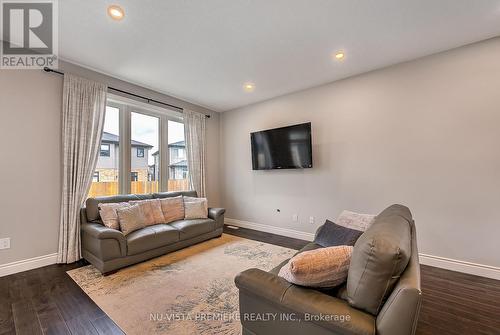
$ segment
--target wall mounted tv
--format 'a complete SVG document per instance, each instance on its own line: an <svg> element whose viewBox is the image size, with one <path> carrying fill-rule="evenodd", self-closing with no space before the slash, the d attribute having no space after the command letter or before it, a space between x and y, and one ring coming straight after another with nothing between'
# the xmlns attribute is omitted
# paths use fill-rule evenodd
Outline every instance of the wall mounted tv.
<svg viewBox="0 0 500 335"><path fill-rule="evenodd" d="M311 122L301 124L251 133L251 140L252 160L253 170L290 169L312 168L312 149Z"/></svg>

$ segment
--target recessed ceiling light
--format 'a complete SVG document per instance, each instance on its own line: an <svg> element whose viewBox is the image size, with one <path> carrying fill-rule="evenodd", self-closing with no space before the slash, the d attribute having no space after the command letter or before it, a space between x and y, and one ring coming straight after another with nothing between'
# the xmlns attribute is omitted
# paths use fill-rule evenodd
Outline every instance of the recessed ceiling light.
<svg viewBox="0 0 500 335"><path fill-rule="evenodd" d="M247 92L253 92L255 89L255 84L251 83L248 82L243 85L243 89Z"/></svg>
<svg viewBox="0 0 500 335"><path fill-rule="evenodd" d="M342 51L340 51L334 54L336 55L334 56L336 60L343 60L345 57L345 53Z"/></svg>
<svg viewBox="0 0 500 335"><path fill-rule="evenodd" d="M107 10L108 14L113 20L117 20L118 21L123 19L125 15L124 11L120 6L116 5L110 5Z"/></svg>

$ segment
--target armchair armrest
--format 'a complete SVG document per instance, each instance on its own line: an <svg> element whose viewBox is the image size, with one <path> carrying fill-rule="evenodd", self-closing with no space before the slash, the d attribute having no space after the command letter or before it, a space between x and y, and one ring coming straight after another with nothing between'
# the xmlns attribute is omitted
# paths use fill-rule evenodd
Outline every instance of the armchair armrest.
<svg viewBox="0 0 500 335"><path fill-rule="evenodd" d="M82 248L90 252L94 255L104 260L112 259L119 257L126 256L127 244L126 239L122 232L109 228L97 223L84 223L81 225L82 237Z"/></svg>
<svg viewBox="0 0 500 335"><path fill-rule="evenodd" d="M371 335L375 334L375 317L369 314L351 307L346 301L337 298L323 293L317 290L300 287L290 283L274 274L257 269L249 269L237 275L235 279L236 286L247 295L244 300L253 295L257 296L259 301L266 300L271 304L277 307L284 312L291 311L299 315L302 320L330 330L337 334L362 334ZM247 310L246 306L252 306L241 301L241 294L240 297L240 305L242 307L241 313L251 313L259 311ZM295 327L299 327L304 326L302 322L298 322Z"/></svg>
<svg viewBox="0 0 500 335"><path fill-rule="evenodd" d="M208 211L208 217L216 221L216 229L223 228L224 222L224 214L226 210L223 208L209 208Z"/></svg>

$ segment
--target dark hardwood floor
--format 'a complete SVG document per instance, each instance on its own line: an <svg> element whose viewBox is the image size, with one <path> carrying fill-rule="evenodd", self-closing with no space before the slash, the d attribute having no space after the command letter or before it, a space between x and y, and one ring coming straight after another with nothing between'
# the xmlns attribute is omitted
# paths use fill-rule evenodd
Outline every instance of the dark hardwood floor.
<svg viewBox="0 0 500 335"><path fill-rule="evenodd" d="M9 334L124 334L114 323L78 286L66 273L68 270L85 265L84 261L69 265L53 265L0 278L0 335ZM440 269L422 265L422 280L423 302L416 334L462 335L483 334L500 334L500 281ZM304 241L242 228L235 230L225 227L225 232L242 237L291 248L299 249L308 242Z"/></svg>

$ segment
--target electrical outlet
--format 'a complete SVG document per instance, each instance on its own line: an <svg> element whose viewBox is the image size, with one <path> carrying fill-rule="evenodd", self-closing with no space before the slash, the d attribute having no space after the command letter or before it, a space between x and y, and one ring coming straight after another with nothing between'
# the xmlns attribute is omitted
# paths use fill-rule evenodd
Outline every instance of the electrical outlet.
<svg viewBox="0 0 500 335"><path fill-rule="evenodd" d="M292 220L293 222L297 222L298 220L298 214L293 214L292 216Z"/></svg>
<svg viewBox="0 0 500 335"><path fill-rule="evenodd" d="M0 239L0 249L9 249L10 247L10 238L2 238L4 239Z"/></svg>
<svg viewBox="0 0 500 335"><path fill-rule="evenodd" d="M310 216L309 221L310 224L314 224L315 220L314 221L314 216Z"/></svg>

